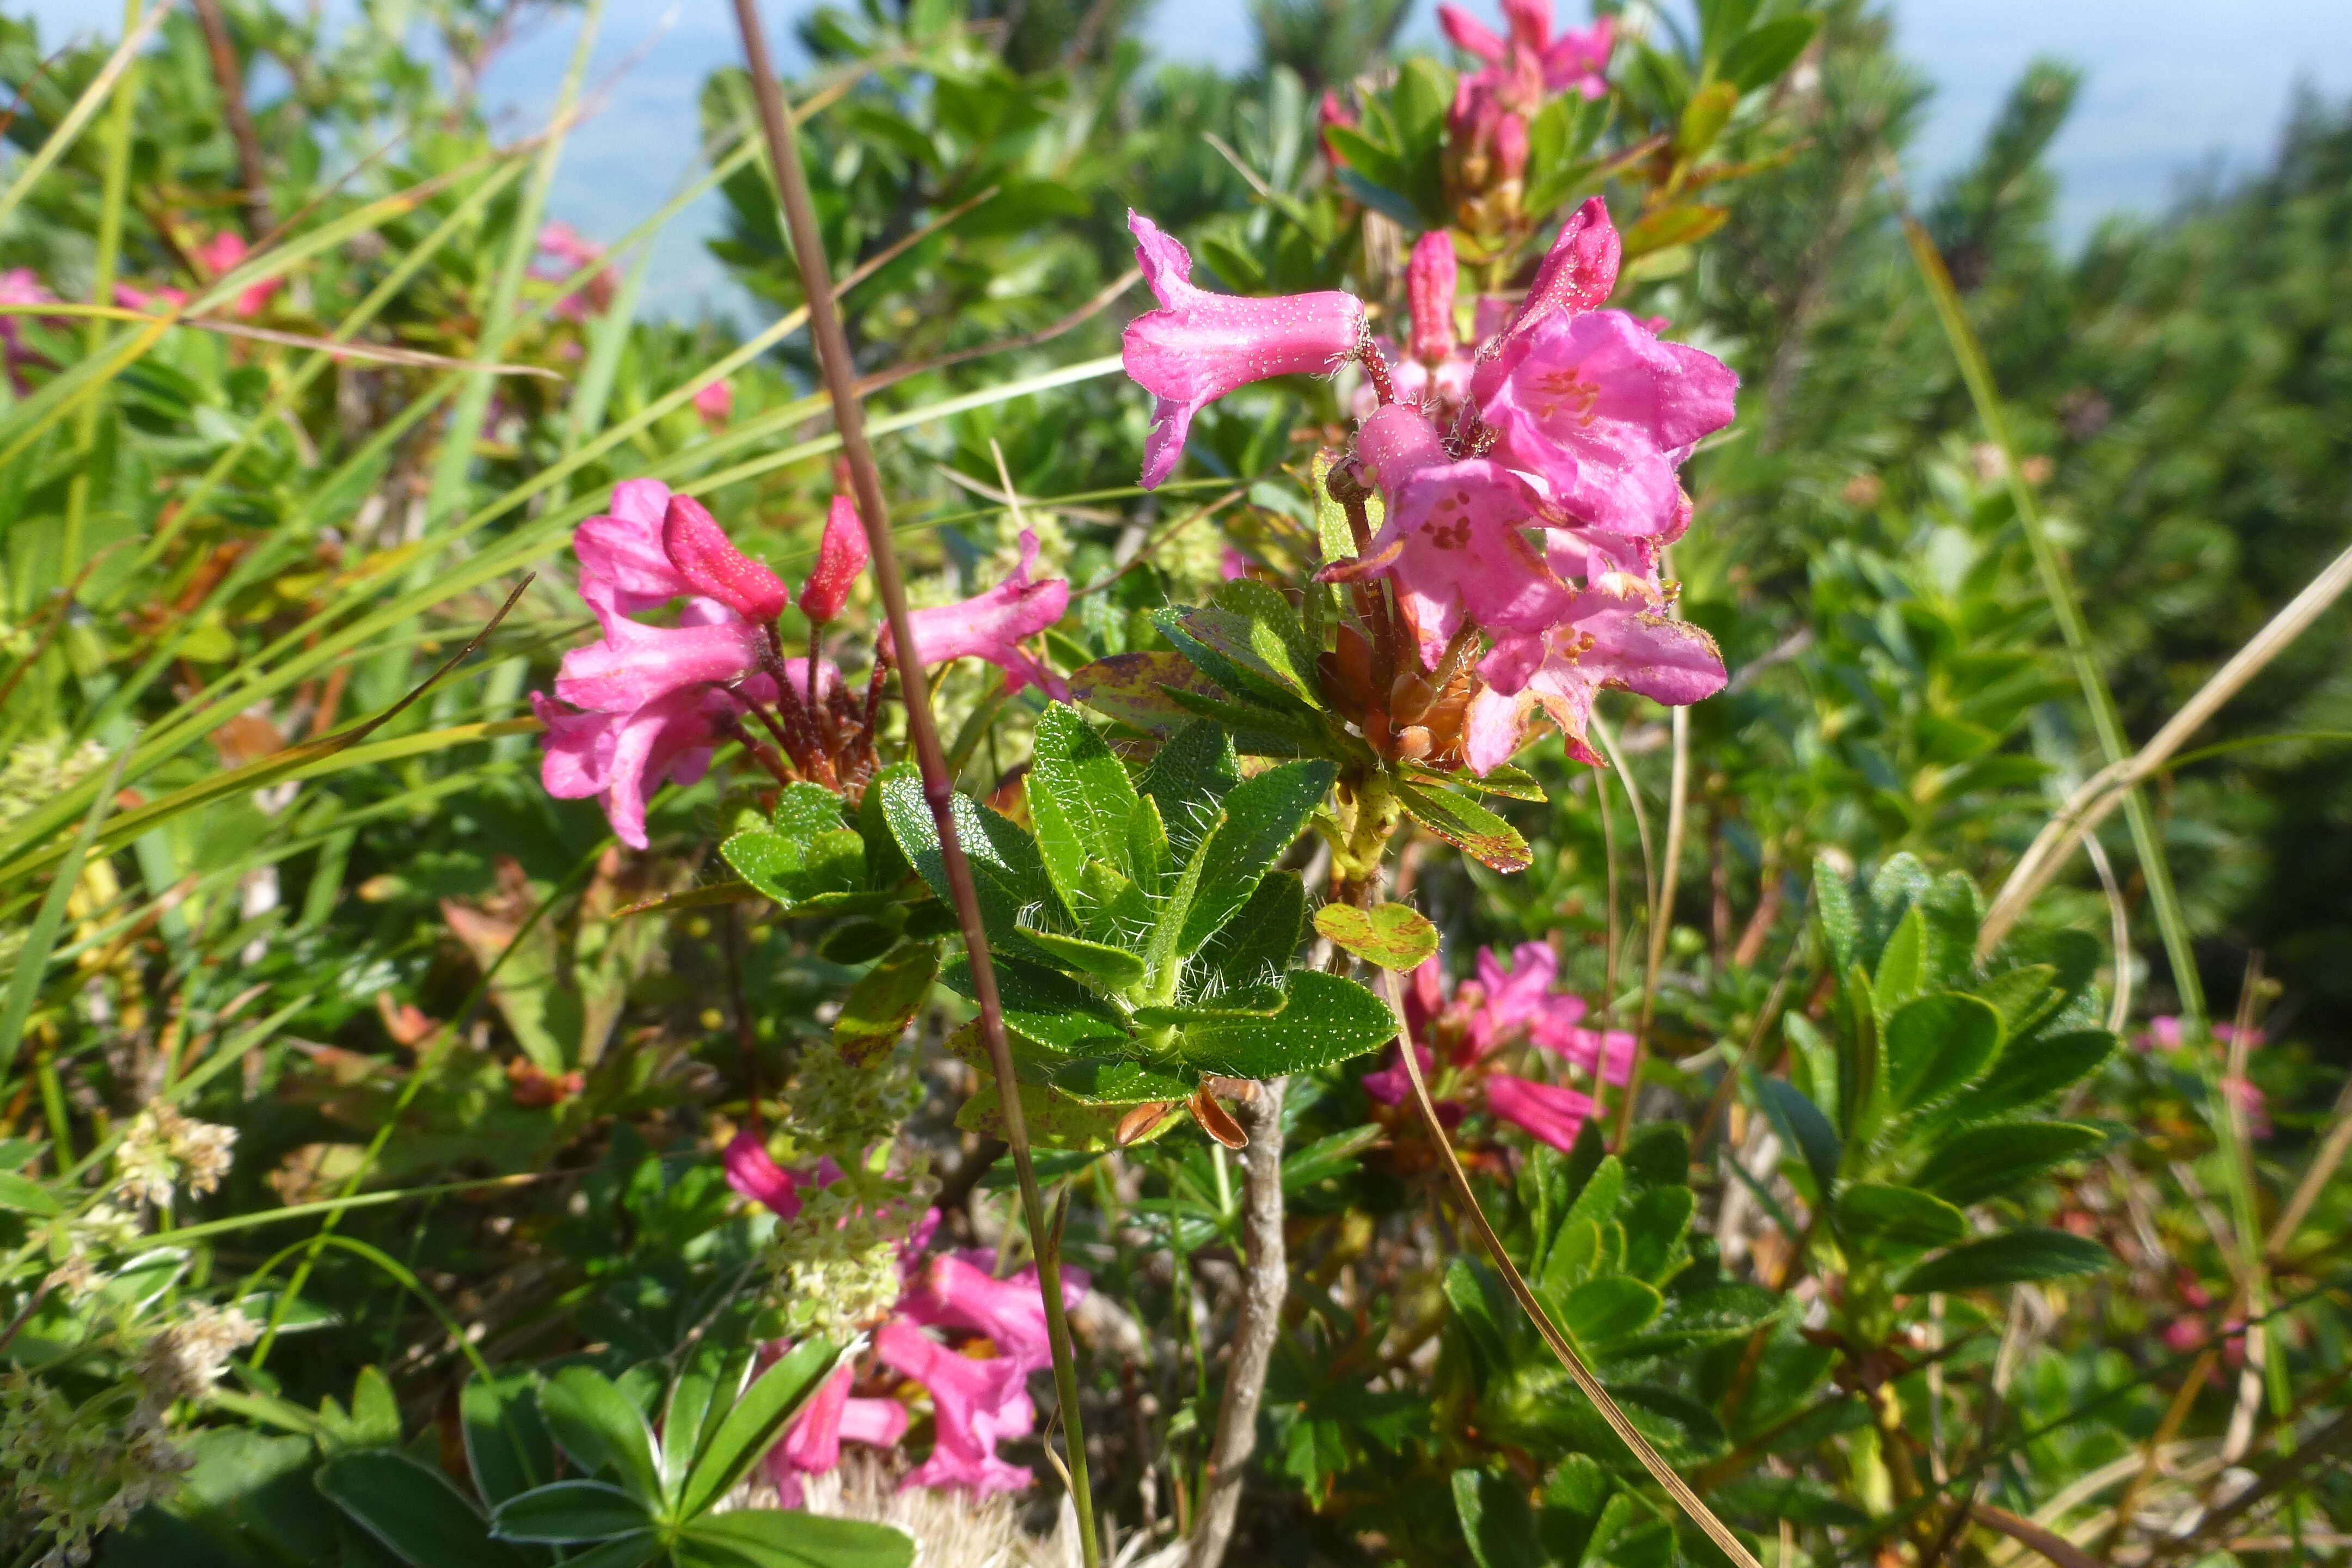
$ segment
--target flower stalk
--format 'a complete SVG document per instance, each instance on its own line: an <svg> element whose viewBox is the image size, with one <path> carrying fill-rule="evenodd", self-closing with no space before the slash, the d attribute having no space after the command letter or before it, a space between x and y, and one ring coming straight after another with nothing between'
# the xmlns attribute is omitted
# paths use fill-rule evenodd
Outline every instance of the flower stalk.
<svg viewBox="0 0 2352 1568"><path fill-rule="evenodd" d="M931 710L924 665L892 540L879 476L865 431L856 371L834 299L830 271L807 182L753 0L734 0L734 8L772 172L807 301L812 336L831 399L877 588L895 645L910 745L916 756L971 967L983 1038L1000 1095L1003 1124L1035 1253L1061 1415L1066 1427L1070 1490L1087 1568L1097 1568L1100 1549L1093 1515L1074 1356L1061 1288L1059 1263L1034 1167L997 987L972 877L950 813L954 786Z"/></svg>

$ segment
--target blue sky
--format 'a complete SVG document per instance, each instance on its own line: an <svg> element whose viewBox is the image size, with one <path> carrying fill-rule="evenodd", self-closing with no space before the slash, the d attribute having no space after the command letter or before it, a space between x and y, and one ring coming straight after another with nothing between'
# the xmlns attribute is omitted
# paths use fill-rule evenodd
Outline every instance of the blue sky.
<svg viewBox="0 0 2352 1568"><path fill-rule="evenodd" d="M1902 53L1927 65L1937 89L1912 159L1914 179L1928 183L1969 158L2012 80L2035 56L2057 56L2086 69L2084 92L2054 149L2064 232L2077 237L2111 210L2160 210L2183 177L2204 169L2253 166L2273 147L2295 88L2305 84L2336 100L2352 96L2352 2L2335 0L1889 0ZM593 72L612 81L607 109L573 134L553 197L555 213L592 236L622 233L694 174L697 89L709 68L736 55L730 7L723 0L609 0ZM676 315L734 308L738 297L699 241L719 222L716 198L708 198L663 237L647 303ZM1254 52L1245 0L1160 0L1148 32L1164 55L1241 66ZM572 43L569 20L541 27L510 49L491 74L487 92L520 132L543 113ZM117 14L110 0L0 0L40 17L45 38L89 27L95 16ZM1434 0L1416 0L1406 37L1434 41ZM781 44L788 16L810 9L813 0L768 0L772 30ZM1496 0L1467 0L1471 10L1493 17ZM1562 16L1580 15L1579 0L1560 0Z"/></svg>

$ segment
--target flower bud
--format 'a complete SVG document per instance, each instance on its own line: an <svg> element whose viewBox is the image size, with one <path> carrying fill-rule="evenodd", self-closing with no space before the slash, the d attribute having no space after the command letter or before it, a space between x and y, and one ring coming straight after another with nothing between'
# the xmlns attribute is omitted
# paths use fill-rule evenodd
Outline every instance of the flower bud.
<svg viewBox="0 0 2352 1568"><path fill-rule="evenodd" d="M803 612L813 624L822 625L837 617L845 603L852 584L869 559L869 545L852 498L837 494L832 501L815 564L803 588L800 600Z"/></svg>
<svg viewBox="0 0 2352 1568"><path fill-rule="evenodd" d="M1412 322L1410 350L1413 357L1433 367L1450 356L1455 344L1454 309L1458 267L1450 234L1443 228L1427 231L1414 245L1407 270L1407 289Z"/></svg>
<svg viewBox="0 0 2352 1568"><path fill-rule="evenodd" d="M791 603L788 589L770 568L742 553L729 539L705 507L688 497L671 497L664 520L664 544L671 563L692 593L715 600L755 624L769 623Z"/></svg>

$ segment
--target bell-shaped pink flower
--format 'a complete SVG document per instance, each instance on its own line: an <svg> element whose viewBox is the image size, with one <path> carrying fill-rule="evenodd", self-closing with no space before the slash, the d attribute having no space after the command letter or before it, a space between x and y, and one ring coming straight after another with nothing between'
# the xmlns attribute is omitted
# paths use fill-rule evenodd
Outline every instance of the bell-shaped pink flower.
<svg viewBox="0 0 2352 1568"><path fill-rule="evenodd" d="M1562 226L1527 294L1499 329L1480 328L1491 339L1473 386L1473 395L1482 400L1494 395L1507 371L1498 360L1505 343L1557 314L1580 314L1602 307L1614 290L1622 261L1622 239L1601 196L1590 197Z"/></svg>
<svg viewBox="0 0 2352 1568"><path fill-rule="evenodd" d="M725 425L731 416L734 402L734 395L731 379L723 378L706 384L693 395L689 404L706 422L715 426Z"/></svg>
<svg viewBox="0 0 2352 1568"><path fill-rule="evenodd" d="M194 248L192 254L214 279L224 278L247 261L250 251L244 237L233 230L222 229ZM241 289L232 303L231 314L247 320L260 313L285 280L281 278L267 279Z"/></svg>
<svg viewBox="0 0 2352 1568"><path fill-rule="evenodd" d="M761 1204L784 1219L797 1215L802 1206L794 1176L775 1163L760 1136L748 1128L739 1131L724 1149L722 1162L727 1184L738 1193Z"/></svg>
<svg viewBox="0 0 2352 1568"><path fill-rule="evenodd" d="M667 557L691 592L717 601L754 624L771 623L791 603L788 589L772 570L738 550L706 508L689 497L673 495L667 505L662 538Z"/></svg>
<svg viewBox="0 0 2352 1568"><path fill-rule="evenodd" d="M1034 1429L1036 1413L1025 1389L1027 1369L1007 1355L983 1360L967 1357L932 1340L910 1321L895 1317L876 1335L877 1359L923 1385L932 1396L937 1438L933 1454L908 1476L905 1486L961 1486L979 1493L1023 1489L1035 1480L1032 1471L1000 1458L994 1451L999 1441L1028 1436Z"/></svg>
<svg viewBox="0 0 2352 1568"><path fill-rule="evenodd" d="M832 500L815 564L803 588L800 602L804 616L814 624L825 624L839 616L855 581L868 563L870 547L853 499L845 495L837 495Z"/></svg>
<svg viewBox="0 0 2352 1568"><path fill-rule="evenodd" d="M1391 578L1425 668L1435 668L1465 616L1490 629L1538 633L1566 615L1571 595L1522 531L1533 521L1522 482L1498 464L1483 458L1453 459L1426 417L1417 409L1399 403L1379 410L1360 426L1357 455L1385 499L1385 522L1361 556L1324 568L1321 581Z"/></svg>
<svg viewBox="0 0 2352 1568"><path fill-rule="evenodd" d="M1504 970L1499 953L1491 948L1481 949L1476 960L1476 973L1484 994L1482 1005L1471 1018L1470 1040L1474 1060L1516 1039L1530 1037L1538 1023L1549 1016L1555 999L1550 990L1557 970L1557 958L1549 943L1535 942L1519 944L1512 952L1512 968ZM1580 998L1562 996L1556 1000L1573 1003L1580 1017L1584 1005Z"/></svg>
<svg viewBox="0 0 2352 1568"><path fill-rule="evenodd" d="M1155 412L1140 483L1155 489L1172 469L1182 451L1192 417L1204 405L1250 383L1287 374L1328 374L1360 347L1365 332L1364 304L1350 293L1329 291L1270 298L1245 298L1208 293L1191 283L1192 258L1183 246L1138 213L1129 212L1129 227L1136 239L1139 263L1161 308L1134 319L1124 333L1124 362L1129 376L1155 396Z"/></svg>
<svg viewBox="0 0 2352 1568"><path fill-rule="evenodd" d="M1489 63L1500 63L1505 56L1507 46L1505 40L1461 7L1450 4L1438 5L1436 14L1441 28L1456 47Z"/></svg>
<svg viewBox="0 0 2352 1568"><path fill-rule="evenodd" d="M581 583L582 595L604 627L605 637L600 642L568 651L560 663L556 696L580 709L625 713L687 688L734 681L758 668L761 648L759 633L746 622L731 619L714 624L656 627L631 619L618 611L611 584L592 577Z"/></svg>
<svg viewBox="0 0 2352 1568"><path fill-rule="evenodd" d="M1590 591L1577 594L1569 616L1542 634L1500 636L1478 668L1487 686L1473 700L1465 725L1465 759L1481 774L1502 763L1521 745L1538 710L1549 715L1566 739L1570 756L1597 766L1602 761L1584 739L1593 697L1601 688L1629 689L1675 707L1696 702L1722 689L1727 678L1715 641L1698 627L1661 615L1642 600Z"/></svg>
<svg viewBox="0 0 2352 1568"><path fill-rule="evenodd" d="M1407 294L1412 325L1410 345L1412 357L1433 368L1448 358L1455 348L1454 303L1459 266L1450 234L1443 228L1426 231L1413 247L1407 267Z"/></svg>
<svg viewBox="0 0 2352 1568"><path fill-rule="evenodd" d="M1664 534L1687 520L1675 471L1699 439L1731 422L1738 378L1727 366L1700 350L1659 340L1622 310L1549 314L1528 329L1507 334L1500 352L1479 371L1480 416L1499 438L1488 455L1497 463L1525 476L1546 521L1639 536Z"/></svg>
<svg viewBox="0 0 2352 1568"><path fill-rule="evenodd" d="M1620 1029L1598 1030L1578 1027L1553 1029L1539 1026L1535 1036L1536 1043L1561 1056L1572 1065L1611 1085L1622 1085L1629 1081L1636 1040L1633 1032Z"/></svg>
<svg viewBox="0 0 2352 1568"><path fill-rule="evenodd" d="M665 521L672 492L659 480L637 479L616 484L609 513L588 517L574 529L573 543L583 587L591 578L612 584L614 605L624 614L652 607L689 592L687 583L670 561L665 543Z"/></svg>
<svg viewBox="0 0 2352 1568"><path fill-rule="evenodd" d="M673 691L625 711L570 712L536 691L530 694L534 710L547 728L543 738L542 784L555 798L598 798L618 838L635 849L648 847L645 820L646 800L665 782L694 784L707 769L718 735L717 717L739 706L722 691L689 689Z"/></svg>
<svg viewBox="0 0 2352 1568"><path fill-rule="evenodd" d="M1035 1268L1031 1266L1000 1281L985 1267L992 1255L983 1253L933 1257L913 1280L899 1304L900 1314L923 1325L963 1330L985 1335L996 1344L1000 1352L1034 1369L1051 1364L1051 1352L1045 1315ZM1085 1271L1064 1266L1059 1271L1065 1310L1075 1310L1086 1296L1089 1279Z"/></svg>
<svg viewBox="0 0 2352 1568"><path fill-rule="evenodd" d="M26 305L56 302L57 299L30 268L15 268L0 273L0 304ZM25 346L21 316L0 313L0 362L5 362L5 371L16 391L21 395L26 388L19 367L32 356ZM54 324L60 318L48 318L43 324Z"/></svg>
<svg viewBox="0 0 2352 1568"><path fill-rule="evenodd" d="M832 1471L840 1463L841 1443L850 1440L885 1448L898 1443L911 1422L906 1407L896 1400L853 1397L853 1368L844 1364L820 1387L792 1422L782 1440L772 1447L765 1459L769 1475L785 1508L800 1508L803 1500L803 1477Z"/></svg>
<svg viewBox="0 0 2352 1568"><path fill-rule="evenodd" d="M1067 700L1066 683L1019 645L1061 619L1070 599L1067 580L1032 578L1039 546L1032 531L1021 534L1021 560L1013 574L983 593L956 604L915 611L909 616L921 662L928 667L966 657L978 657L1007 671L1007 689L1016 691L1034 683L1058 700Z"/></svg>
<svg viewBox="0 0 2352 1568"><path fill-rule="evenodd" d="M1532 1136L1564 1152L1572 1149L1579 1132L1596 1108L1591 1097L1571 1088L1547 1084L1498 1071L1488 1076L1486 1081L1486 1108L1492 1114L1522 1129Z"/></svg>

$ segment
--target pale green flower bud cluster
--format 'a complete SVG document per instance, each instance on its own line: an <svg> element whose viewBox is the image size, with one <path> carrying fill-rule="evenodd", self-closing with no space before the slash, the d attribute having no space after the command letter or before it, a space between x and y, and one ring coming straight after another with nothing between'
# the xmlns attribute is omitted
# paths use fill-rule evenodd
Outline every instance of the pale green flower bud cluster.
<svg viewBox="0 0 2352 1568"><path fill-rule="evenodd" d="M786 1122L799 1145L833 1153L846 1165L859 1161L868 1148L889 1142L922 1100L922 1086L913 1074L889 1070L888 1063L851 1064L830 1043L814 1045L806 1053L786 1092Z"/></svg>
<svg viewBox="0 0 2352 1568"><path fill-rule="evenodd" d="M170 1205L175 1185L184 1184L191 1194L200 1196L215 1190L229 1169L236 1130L190 1119L167 1103L156 1101L141 1111L128 1128L113 1159L117 1181L122 1193L135 1203L163 1209Z"/></svg>
<svg viewBox="0 0 2352 1568"><path fill-rule="evenodd" d="M797 1216L780 1222L768 1247L773 1292L771 1304L782 1313L786 1338L817 1334L840 1343L884 1321L894 1309L903 1289L901 1258L909 1233L927 1210L937 1185L920 1159L909 1174L893 1176L876 1171L852 1171L828 1187L802 1189L803 1206Z"/></svg>
<svg viewBox="0 0 2352 1568"><path fill-rule="evenodd" d="M89 775L107 761L105 748L93 739L76 744L62 734L18 742L9 750L0 766L0 831L5 830Z"/></svg>

